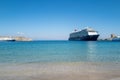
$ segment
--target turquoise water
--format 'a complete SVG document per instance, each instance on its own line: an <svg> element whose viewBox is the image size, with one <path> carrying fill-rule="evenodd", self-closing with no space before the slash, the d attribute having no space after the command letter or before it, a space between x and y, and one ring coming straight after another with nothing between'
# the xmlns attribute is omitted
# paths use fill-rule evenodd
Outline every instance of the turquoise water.
<svg viewBox="0 0 120 80"><path fill-rule="evenodd" d="M120 62L120 42L114 42L92 41L87 42L83 41L34 41L30 42L0 42L0 63L23 63L46 62L81 62L79 61L84 62Z"/></svg>

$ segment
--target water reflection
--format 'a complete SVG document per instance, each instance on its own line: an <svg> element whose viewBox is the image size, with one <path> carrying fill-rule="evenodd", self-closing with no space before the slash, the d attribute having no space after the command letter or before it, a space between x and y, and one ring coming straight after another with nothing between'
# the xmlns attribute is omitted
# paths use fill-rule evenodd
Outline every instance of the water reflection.
<svg viewBox="0 0 120 80"><path fill-rule="evenodd" d="M87 60L90 61L95 61L95 60L97 56L96 52L97 53L96 45L97 46L96 42L87 42L87 54L86 52Z"/></svg>

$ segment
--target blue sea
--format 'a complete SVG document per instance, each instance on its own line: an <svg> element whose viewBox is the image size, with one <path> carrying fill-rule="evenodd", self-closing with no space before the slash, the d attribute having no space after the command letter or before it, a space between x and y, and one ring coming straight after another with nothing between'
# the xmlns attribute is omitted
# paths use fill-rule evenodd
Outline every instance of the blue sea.
<svg viewBox="0 0 120 80"><path fill-rule="evenodd" d="M0 63L31 63L48 62L120 62L120 42L104 41L33 41L29 42L0 42Z"/></svg>

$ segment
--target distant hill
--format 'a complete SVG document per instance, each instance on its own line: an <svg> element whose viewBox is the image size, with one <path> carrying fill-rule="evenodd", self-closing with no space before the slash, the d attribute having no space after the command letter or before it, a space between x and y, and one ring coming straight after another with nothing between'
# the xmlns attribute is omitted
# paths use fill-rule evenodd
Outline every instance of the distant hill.
<svg viewBox="0 0 120 80"><path fill-rule="evenodd" d="M17 36L13 37L16 41L32 41L32 39L22 36Z"/></svg>

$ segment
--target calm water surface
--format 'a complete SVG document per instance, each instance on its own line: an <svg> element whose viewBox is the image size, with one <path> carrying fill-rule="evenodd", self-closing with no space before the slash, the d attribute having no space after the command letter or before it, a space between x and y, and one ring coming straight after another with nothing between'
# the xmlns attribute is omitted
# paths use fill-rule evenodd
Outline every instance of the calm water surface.
<svg viewBox="0 0 120 80"><path fill-rule="evenodd" d="M30 42L0 42L0 63L18 63L41 62L81 62L79 61L84 62L120 62L120 42L107 42L89 41L87 42L83 41L34 41Z"/></svg>

